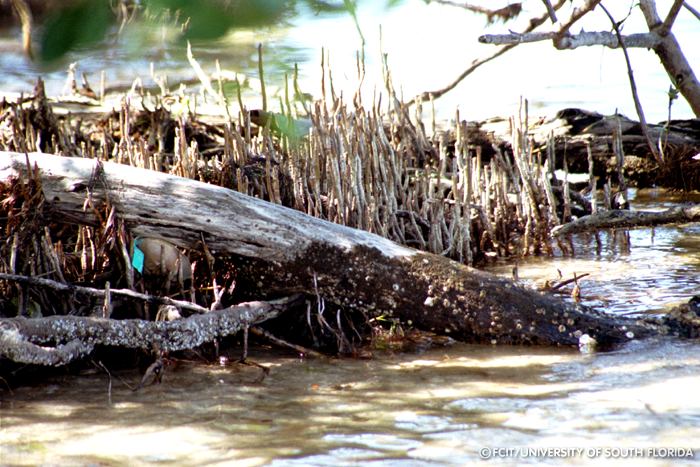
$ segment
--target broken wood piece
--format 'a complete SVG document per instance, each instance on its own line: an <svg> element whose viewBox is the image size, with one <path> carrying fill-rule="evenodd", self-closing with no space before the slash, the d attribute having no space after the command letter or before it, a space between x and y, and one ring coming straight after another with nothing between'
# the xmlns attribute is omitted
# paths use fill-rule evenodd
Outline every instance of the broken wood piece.
<svg viewBox="0 0 700 467"><path fill-rule="evenodd" d="M252 334L265 339L278 346L290 349L305 357L323 358L326 356L319 352L299 345L288 342L275 336L271 333L258 327L251 327L249 330Z"/></svg>
<svg viewBox="0 0 700 467"><path fill-rule="evenodd" d="M266 302L257 301L244 303L226 308L173 321L116 320L92 317L66 316L55 316L40 318L0 318L0 357L23 363L58 366L66 364L91 352L96 345L101 345L140 349L149 349L156 344L161 351L174 351L194 348L218 338L237 333L243 328L275 317L299 299L298 295Z"/></svg>
<svg viewBox="0 0 700 467"><path fill-rule="evenodd" d="M691 222L700 222L700 205L672 208L661 212L616 210L598 211L593 214L585 216L563 225L557 226L552 229L552 236L557 237L570 234L605 229L626 229L645 226Z"/></svg>

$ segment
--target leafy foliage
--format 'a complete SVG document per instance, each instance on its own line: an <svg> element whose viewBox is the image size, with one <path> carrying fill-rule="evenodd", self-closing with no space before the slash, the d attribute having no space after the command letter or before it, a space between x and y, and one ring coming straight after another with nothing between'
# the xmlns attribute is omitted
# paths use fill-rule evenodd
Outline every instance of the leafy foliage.
<svg viewBox="0 0 700 467"><path fill-rule="evenodd" d="M41 31L39 59L45 62L51 62L62 57L69 51L90 46L102 40L109 31L113 29L120 20L118 14L134 9L151 12L149 15L134 15L138 21L157 22L166 12L179 19L181 28L180 38L184 40L213 40L236 28L252 28L269 26L283 23L298 14L301 5L318 14L349 13L357 23L356 11L359 0L338 0L334 1L312 0L204 0L200 1L182 0L143 0L139 2L123 2L113 10L109 0L74 0L48 14ZM402 0L387 0L386 6L392 6ZM122 16L121 21L125 22L128 19Z"/></svg>
<svg viewBox="0 0 700 467"><path fill-rule="evenodd" d="M40 40L40 60L49 62L59 58L72 49L88 46L101 40L104 36L106 30L111 26L115 19L108 3L104 1L80 0L56 11L48 16L43 29Z"/></svg>

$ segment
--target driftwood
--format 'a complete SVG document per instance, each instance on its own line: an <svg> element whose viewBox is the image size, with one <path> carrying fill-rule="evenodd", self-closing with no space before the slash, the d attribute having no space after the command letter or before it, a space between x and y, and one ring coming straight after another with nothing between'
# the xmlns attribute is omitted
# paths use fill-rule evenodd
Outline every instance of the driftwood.
<svg viewBox="0 0 700 467"><path fill-rule="evenodd" d="M237 287L246 287L258 295L301 293L318 294L328 301L360 310L369 316L387 316L421 328L469 342L507 343L578 346L581 338L591 338L603 347L622 343L634 338L670 332L669 326L593 312L522 287L512 281L481 272L442 257L403 247L376 235L313 218L300 212L219 187L166 174L95 160L38 154L0 153L0 180L27 175L27 159L32 167L37 166L45 200L45 215L50 218L87 224L93 222L91 211L83 209L87 195L95 206L108 201L134 235L163 238L183 248L199 249L202 236L213 254L229 254L239 257Z"/></svg>
<svg viewBox="0 0 700 467"><path fill-rule="evenodd" d="M244 328L277 316L282 311L296 298L292 297L268 302L251 302L171 321L118 320L90 317L66 316L54 316L42 318L5 318L0 320L0 356L16 362L57 366L87 355L98 345L103 345L142 349L156 348L163 351L173 351L193 348L221 337L237 333ZM41 344L53 344L48 347Z"/></svg>
<svg viewBox="0 0 700 467"><path fill-rule="evenodd" d="M552 231L552 236L559 236L602 229L619 229L675 223L700 222L700 205L695 205L688 207L678 207L659 212L617 210L599 211L563 225L554 227Z"/></svg>
<svg viewBox="0 0 700 467"><path fill-rule="evenodd" d="M553 152L556 158L554 167L562 168L566 159L568 170L573 173L589 173L588 153L589 149L594 162L593 173L602 181L610 179L616 182L618 172L615 146L619 144L622 148L624 177L629 185L641 187L658 186L688 190L700 190L700 161L692 157L700 152L700 119L676 120L647 125L647 131L652 140L660 147L664 162L661 168L651 155L639 122L621 115L603 115L599 113L575 108L567 108L559 111L550 118L538 120L530 125L528 133L534 145L534 151L547 154L550 137L554 137ZM504 119L493 119L479 124L481 130L491 134L506 142L510 137L509 123Z"/></svg>

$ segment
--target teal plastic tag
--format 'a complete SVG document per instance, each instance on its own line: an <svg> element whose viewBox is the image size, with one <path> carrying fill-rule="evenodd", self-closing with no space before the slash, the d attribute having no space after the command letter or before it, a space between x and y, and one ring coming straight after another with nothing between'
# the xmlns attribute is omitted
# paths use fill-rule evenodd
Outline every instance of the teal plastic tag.
<svg viewBox="0 0 700 467"><path fill-rule="evenodd" d="M144 253L139 247L135 245L134 248L132 261L132 265L139 273L143 274L144 260Z"/></svg>

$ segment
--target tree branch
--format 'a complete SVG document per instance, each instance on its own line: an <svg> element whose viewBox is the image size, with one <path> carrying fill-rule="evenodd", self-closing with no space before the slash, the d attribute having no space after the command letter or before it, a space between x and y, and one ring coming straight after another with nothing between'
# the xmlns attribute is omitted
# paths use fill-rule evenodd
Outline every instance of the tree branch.
<svg viewBox="0 0 700 467"><path fill-rule="evenodd" d="M193 348L218 338L233 334L244 328L275 317L301 297L297 295L267 302L249 302L210 312L172 321L117 320L91 317L61 316L28 319L24 318L0 318L0 356L21 363L48 365L62 365L89 354L96 345L118 346L127 348L148 349L154 344L164 351L174 351ZM57 344L48 348L45 344Z"/></svg>
<svg viewBox="0 0 700 467"><path fill-rule="evenodd" d="M685 57L677 40L672 32L668 32L660 43L654 48L672 82L678 89L689 104L696 117L700 117L700 82L695 75L691 66ZM656 10L655 3L653 0L640 0L639 6L645 18L648 27L651 32L659 32L663 27L663 23Z"/></svg>
<svg viewBox="0 0 700 467"><path fill-rule="evenodd" d="M684 3L683 1L683 6L692 14L698 19L700 20L700 12L689 5L687 1L685 1Z"/></svg>
<svg viewBox="0 0 700 467"><path fill-rule="evenodd" d="M565 235L602 229L626 229L644 226L651 226L674 223L695 222L700 222L700 205L695 205L690 207L669 209L661 212L617 210L599 211L563 225L554 227L552 231L552 236L558 237Z"/></svg>
<svg viewBox="0 0 700 467"><path fill-rule="evenodd" d="M446 86L437 90L424 92L410 100L405 104L409 106L415 104L418 99L426 100L431 99L436 99L440 97L453 89L463 80L482 65L502 55L516 46L518 44L510 44L505 46L490 56L474 60L470 66L466 69L454 80ZM544 15L531 19L529 26L525 29L524 33L530 32L543 24L550 18L546 12ZM565 4L567 0L559 0L553 8L557 10Z"/></svg>
<svg viewBox="0 0 700 467"><path fill-rule="evenodd" d="M503 21L507 21L517 17L522 10L522 3L511 3L502 8L496 9L492 9L467 3L459 3L448 0L431 0L436 3L449 6L460 7L472 12L487 16L487 21L490 23L494 22L494 18L497 18Z"/></svg>
<svg viewBox="0 0 700 467"><path fill-rule="evenodd" d="M13 274L0 273L0 280L7 280L25 284L50 288L57 291L71 293L75 292L99 298L104 298L105 294L105 290L63 283L44 278L31 276L25 276ZM119 295L143 301L175 306L180 309L185 309L197 313L205 313L210 310L190 302L171 299L167 297L163 297L144 294L128 289L110 289L110 294L115 295Z"/></svg>
<svg viewBox="0 0 700 467"><path fill-rule="evenodd" d="M566 22L562 23L559 29L559 33L561 37L568 33L570 27L574 24L589 12L593 10L602 0L587 0L581 8L576 8Z"/></svg>
<svg viewBox="0 0 700 467"><path fill-rule="evenodd" d="M593 46L602 45L611 48L616 48L620 47L620 41L616 34L605 31L598 32L582 32L577 34L560 37L558 32L543 32L519 34L518 33L500 34L488 34L480 36L478 40L482 43L498 45L528 43L549 40L555 40L554 46L558 49L573 49L585 46ZM622 36L625 47L648 48L653 48L661 42L661 37L655 33L639 33Z"/></svg>
<svg viewBox="0 0 700 467"><path fill-rule="evenodd" d="M558 21L555 10L552 6L550 1L548 0L543 0L543 2L547 10L547 12L549 16L552 23L556 23Z"/></svg>
<svg viewBox="0 0 700 467"><path fill-rule="evenodd" d="M602 4L601 7L610 20L623 52L627 68L631 91L636 110L640 120L640 128L645 138L650 151L659 166L663 166L664 162L661 157L649 134L648 127L638 94L634 75L626 45L622 37L619 26L613 17L605 7Z"/></svg>
<svg viewBox="0 0 700 467"><path fill-rule="evenodd" d="M675 0L671 8L668 13L666 18L661 26L658 31L659 35L664 36L669 34L677 16L684 3L684 0Z"/></svg>

